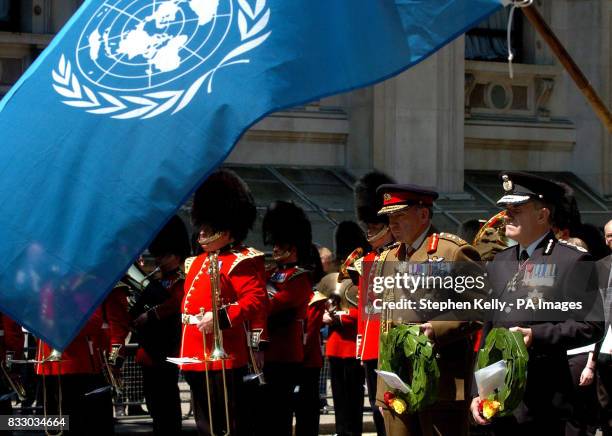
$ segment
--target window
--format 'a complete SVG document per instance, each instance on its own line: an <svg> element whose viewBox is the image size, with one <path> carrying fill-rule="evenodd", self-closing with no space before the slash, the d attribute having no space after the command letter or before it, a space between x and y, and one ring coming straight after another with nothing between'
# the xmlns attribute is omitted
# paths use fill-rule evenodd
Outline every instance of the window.
<svg viewBox="0 0 612 436"><path fill-rule="evenodd" d="M507 39L507 28L510 8L504 8L491 16L466 33L465 44L465 59L472 60L503 62L507 61L508 54ZM515 11L513 19L511 38L511 42L514 55L514 63L520 63L523 57L522 48L522 13L519 11Z"/></svg>
<svg viewBox="0 0 612 436"><path fill-rule="evenodd" d="M20 0L0 0L0 31L6 31L15 32L19 30L20 4L21 4Z"/></svg>

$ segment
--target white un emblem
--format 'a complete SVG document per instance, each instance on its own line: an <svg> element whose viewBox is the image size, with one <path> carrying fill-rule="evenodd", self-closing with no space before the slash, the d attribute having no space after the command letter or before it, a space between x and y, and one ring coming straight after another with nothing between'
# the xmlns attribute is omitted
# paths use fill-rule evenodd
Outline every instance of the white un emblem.
<svg viewBox="0 0 612 436"><path fill-rule="evenodd" d="M107 0L96 9L83 29L75 49L73 63L69 59L69 55L62 54L57 67L53 72L54 88L64 99L62 103L85 110L90 113L122 119L154 117L166 112L176 113L188 105L202 85L206 84L208 93L212 92L215 73L221 68L250 62L244 55L264 42L272 32L267 31L270 15L265 0ZM195 71L196 79L185 89L177 89L172 83Z"/></svg>

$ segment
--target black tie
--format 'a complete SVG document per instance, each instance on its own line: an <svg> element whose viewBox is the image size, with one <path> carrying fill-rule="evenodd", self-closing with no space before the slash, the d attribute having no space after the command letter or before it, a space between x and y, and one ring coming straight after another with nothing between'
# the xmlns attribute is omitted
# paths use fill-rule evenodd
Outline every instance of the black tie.
<svg viewBox="0 0 612 436"><path fill-rule="evenodd" d="M519 265L521 268L524 264L529 258L529 256L526 250L522 250L519 257Z"/></svg>

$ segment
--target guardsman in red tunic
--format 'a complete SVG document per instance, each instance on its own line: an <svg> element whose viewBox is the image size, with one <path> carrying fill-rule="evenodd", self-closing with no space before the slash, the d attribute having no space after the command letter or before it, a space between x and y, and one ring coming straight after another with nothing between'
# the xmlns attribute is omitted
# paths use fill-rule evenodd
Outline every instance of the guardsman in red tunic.
<svg viewBox="0 0 612 436"><path fill-rule="evenodd" d="M346 269L344 264L340 273L328 274L322 281L323 288L334 288L328 307L322 321L329 326L329 334L326 346L326 355L329 361L331 382L334 405L336 425L336 434L341 435L361 435L362 429L364 386L364 373L359 361L356 357L357 320L358 314L357 305L358 289L346 275ZM357 224L348 220L339 224L335 234L336 246L336 252L346 258L350 258L355 249L370 250L364 234Z"/></svg>
<svg viewBox="0 0 612 436"><path fill-rule="evenodd" d="M0 415L8 415L12 414L11 399L15 393L8 380L5 379L7 374L12 378L19 383L17 378L12 372L15 366L6 363L13 359L22 359L24 346L24 335L20 326L6 315L0 313L0 364L5 365L6 373L0 373L0 398L6 396L6 398L0 400Z"/></svg>
<svg viewBox="0 0 612 436"><path fill-rule="evenodd" d="M292 435L292 397L295 387L299 382L299 375L303 365L305 330L308 303L312 294L312 281L310 273L311 253L312 236L311 225L304 211L293 203L278 201L270 205L263 220L262 230L265 244L273 246L273 256L276 266L268 274L267 286L269 301L267 330L270 341L265 352L265 365L264 372L267 384L264 388L265 394L266 411L270 415L266 422L265 434Z"/></svg>
<svg viewBox="0 0 612 436"><path fill-rule="evenodd" d="M383 206L383 196L376 193L378 186L395 182L388 176L379 172L370 172L357 181L354 188L356 211L357 218L361 225L367 229L367 239L373 250L360 260L361 265L359 269L361 273L359 284L358 327L356 352L364 367L369 400L378 436L385 436L384 421L379 409L376 405L376 397L377 375L375 371L378 367L379 338L380 322L380 310L376 311L372 303L379 296L371 291L371 284L377 274L377 268L382 267L381 256L395 241L388 225L388 216L376 214Z"/></svg>
<svg viewBox="0 0 612 436"><path fill-rule="evenodd" d="M112 377L117 378L124 360L125 339L129 333L130 319L127 310L127 296L125 288L118 284L109 294L100 306L94 312L77 336L63 352L56 354L60 361L54 361L56 351L42 341L38 341L37 359L36 372L43 377L45 414L70 416L70 434L114 434L112 403Z"/></svg>
<svg viewBox="0 0 612 436"><path fill-rule="evenodd" d="M178 380L179 372L177 366L166 361L166 357L178 356L181 337L181 305L184 295L184 274L180 268L191 252L189 236L185 225L179 216L175 215L164 227L149 246L149 253L154 257L156 265L159 270L159 277L150 281L131 311L136 317L133 323L137 336L139 347L136 354L136 361L143 366L143 387L147 408L153 420L153 431L155 435L181 434L182 416Z"/></svg>
<svg viewBox="0 0 612 436"><path fill-rule="evenodd" d="M199 242L205 252L195 258L186 259L185 295L182 306L181 368L191 389L198 434L203 435L230 433L235 436L249 433L248 410L252 405L247 401L243 379L246 374L250 356L249 345L256 346L258 335L263 329L267 302L263 253L241 244L256 219L256 209L249 188L236 174L227 170L220 170L213 173L196 192L192 210L192 219L199 231ZM211 361L214 344L221 345L229 358ZM250 323L251 333L247 336L246 321ZM216 318L213 314L213 301L216 308ZM215 332L215 323L220 328ZM185 363L189 359L194 363Z"/></svg>

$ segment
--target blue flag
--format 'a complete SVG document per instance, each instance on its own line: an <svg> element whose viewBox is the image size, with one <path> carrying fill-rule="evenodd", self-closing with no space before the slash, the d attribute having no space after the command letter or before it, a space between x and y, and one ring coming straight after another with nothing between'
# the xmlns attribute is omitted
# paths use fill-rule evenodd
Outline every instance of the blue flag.
<svg viewBox="0 0 612 436"><path fill-rule="evenodd" d="M416 64L502 6L498 0L88 0L0 103L0 260L0 309L56 348L64 349L100 302L155 234L212 170L226 158L239 138L250 126L271 112L381 81Z"/></svg>

